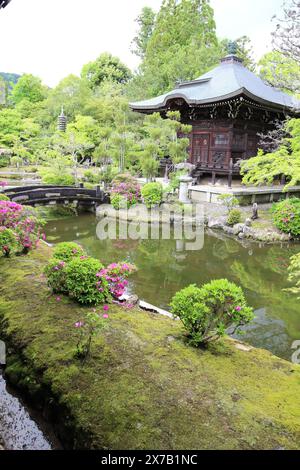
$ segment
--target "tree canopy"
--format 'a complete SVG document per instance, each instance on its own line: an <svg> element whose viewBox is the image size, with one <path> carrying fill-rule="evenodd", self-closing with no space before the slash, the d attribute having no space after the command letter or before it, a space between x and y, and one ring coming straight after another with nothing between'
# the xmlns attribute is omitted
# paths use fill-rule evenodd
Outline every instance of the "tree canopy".
<svg viewBox="0 0 300 470"><path fill-rule="evenodd" d="M183 0L179 2L175 0L163 0L161 8L156 17L154 26L147 30L146 48L143 52L143 61L140 67L138 78L142 77L141 83L145 94L152 96L165 92L173 88L176 81L193 79L206 71L218 62L219 51L213 10L207 0ZM143 22L140 32L141 37L144 29Z"/></svg>
<svg viewBox="0 0 300 470"><path fill-rule="evenodd" d="M23 74L19 79L13 88L11 94L12 101L16 104L20 103L23 100L27 100L34 103L41 101L45 99L47 95L47 88L44 86L39 78L34 76L31 74Z"/></svg>
<svg viewBox="0 0 300 470"><path fill-rule="evenodd" d="M121 60L109 53L103 53L94 61L84 65L82 69L81 76L87 80L91 88L94 89L99 86L105 81L110 81L115 83L124 84L128 82L132 76L131 72L127 66L121 62Z"/></svg>
<svg viewBox="0 0 300 470"><path fill-rule="evenodd" d="M269 184L273 183L275 179L283 175L287 178L286 190L290 187L300 184L300 119L292 119L286 123L286 130L290 137L285 138L277 150L273 152L264 154L262 150L259 151L257 156L243 162L242 169L242 173L244 174L243 181L246 184L252 184L256 185L261 184Z"/></svg>

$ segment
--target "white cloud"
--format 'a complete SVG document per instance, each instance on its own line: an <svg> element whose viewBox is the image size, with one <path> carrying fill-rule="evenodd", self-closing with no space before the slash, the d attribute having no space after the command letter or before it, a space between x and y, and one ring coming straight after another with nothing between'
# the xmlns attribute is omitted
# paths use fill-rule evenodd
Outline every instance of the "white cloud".
<svg viewBox="0 0 300 470"><path fill-rule="evenodd" d="M143 6L148 5L158 10L162 0L25 0L12 0L8 7L0 12L0 42L1 46L0 63L0 71L21 73L29 72L39 76L49 85L53 86L62 78L71 73L79 74L83 64L96 58L101 52L109 51L118 56L133 69L138 65L137 58L130 53L130 44L137 26L134 21ZM244 34L249 35L254 43L256 57L262 55L270 44L270 17L278 11L282 0L213 0L212 5L215 9L217 25L219 35L234 38Z"/></svg>

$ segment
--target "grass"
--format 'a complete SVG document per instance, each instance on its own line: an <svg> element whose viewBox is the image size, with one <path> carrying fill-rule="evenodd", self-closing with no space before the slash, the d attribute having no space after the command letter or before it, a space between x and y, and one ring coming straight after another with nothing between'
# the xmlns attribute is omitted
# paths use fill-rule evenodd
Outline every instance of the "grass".
<svg viewBox="0 0 300 470"><path fill-rule="evenodd" d="M37 251L27 256L0 261L0 304L1 334L9 343L8 375L13 382L27 391L34 397L55 403L57 426L67 445L75 448L122 449L295 449L300 449L300 367L273 356L267 351L247 348L246 352L237 348L234 341L224 339L204 350L192 348L187 344L180 322L136 309L128 310L112 304L109 313L109 326L96 341L89 359L83 364L73 357L76 340L74 322L81 318L88 309L79 306L64 296L59 303L48 289L42 270L51 253L49 246L41 245Z"/></svg>

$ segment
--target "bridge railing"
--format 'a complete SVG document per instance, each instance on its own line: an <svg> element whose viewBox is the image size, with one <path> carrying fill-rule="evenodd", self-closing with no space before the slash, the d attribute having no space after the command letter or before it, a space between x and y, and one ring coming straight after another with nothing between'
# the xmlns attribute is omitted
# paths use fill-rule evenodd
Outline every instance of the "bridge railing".
<svg viewBox="0 0 300 470"><path fill-rule="evenodd" d="M101 203L107 202L109 197L108 194L101 190L99 186L94 189L89 189L82 187L67 186L39 185L40 186L18 187L11 189L7 189L3 192L9 196L12 201L24 204L44 203L48 201L56 201L73 200Z"/></svg>

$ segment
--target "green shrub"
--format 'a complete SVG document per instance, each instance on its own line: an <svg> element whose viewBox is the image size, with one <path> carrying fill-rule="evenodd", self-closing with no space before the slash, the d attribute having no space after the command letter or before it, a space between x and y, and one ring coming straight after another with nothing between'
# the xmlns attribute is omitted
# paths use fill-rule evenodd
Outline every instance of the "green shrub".
<svg viewBox="0 0 300 470"><path fill-rule="evenodd" d="M54 258L60 260L67 262L74 258L77 258L83 256L86 254L82 247L76 243L72 242L62 242L57 244L54 248L53 255Z"/></svg>
<svg viewBox="0 0 300 470"><path fill-rule="evenodd" d="M162 202L163 194L163 188L161 184L161 183L156 182L152 182L144 185L141 190L142 197L145 204L147 208L150 208L161 203Z"/></svg>
<svg viewBox="0 0 300 470"><path fill-rule="evenodd" d="M289 233L294 237L300 237L300 198L292 198L290 199L286 199L280 202L274 204L272 208L273 218L274 225L280 230L285 233Z"/></svg>
<svg viewBox="0 0 300 470"><path fill-rule="evenodd" d="M10 156L4 155L0 155L0 168L4 168L8 166L9 166L10 162Z"/></svg>
<svg viewBox="0 0 300 470"><path fill-rule="evenodd" d="M42 170L38 173L40 173L42 180L42 182L49 185L66 186L71 186L75 184L75 180L74 176L68 173L63 173L58 171L50 170Z"/></svg>
<svg viewBox="0 0 300 470"><path fill-rule="evenodd" d="M9 197L4 194L1 194L0 192L0 200L5 201L11 200L9 198Z"/></svg>
<svg viewBox="0 0 300 470"><path fill-rule="evenodd" d="M228 211L228 212L235 208L239 206L239 201L234 195L225 193L226 194L223 194L219 195L217 199L224 205L225 205Z"/></svg>
<svg viewBox="0 0 300 470"><path fill-rule="evenodd" d="M102 290L96 287L99 280L96 276L103 267L101 263L96 259L88 257L90 258L74 258L65 266L66 278L66 285L69 295L80 303L86 305L97 304L105 302L109 297L108 282L104 279L102 279Z"/></svg>
<svg viewBox="0 0 300 470"><path fill-rule="evenodd" d="M115 175L112 181L113 185L118 185L121 183L137 184L136 179L129 173L120 174L122 173Z"/></svg>
<svg viewBox="0 0 300 470"><path fill-rule="evenodd" d="M129 208L131 205L131 201L130 201L124 196L120 194L112 194L110 198L111 205L112 205L114 209L119 210L117 209L122 209Z"/></svg>
<svg viewBox="0 0 300 470"><path fill-rule="evenodd" d="M172 299L171 304L172 313L181 320L190 337L191 343L195 345L204 344L223 336L229 327L233 327L235 333L240 332L240 327L247 324L254 319L252 308L248 307L241 288L225 279L219 280L214 280L200 288L195 285L191 285L177 292Z"/></svg>
<svg viewBox="0 0 300 470"><path fill-rule="evenodd" d="M94 171L90 170L86 170L84 173L84 179L89 183L97 184L101 183L102 179L102 178L101 174L97 173Z"/></svg>
<svg viewBox="0 0 300 470"><path fill-rule="evenodd" d="M52 289L54 293L67 293L66 280L66 274L65 269L66 263L61 260L53 258L49 261L44 270L44 274L47 276L48 286Z"/></svg>
<svg viewBox="0 0 300 470"><path fill-rule="evenodd" d="M231 209L228 214L227 220L227 224L230 226L232 226L236 224L241 222L241 219L242 215L240 210L238 209Z"/></svg>
<svg viewBox="0 0 300 470"><path fill-rule="evenodd" d="M4 256L8 257L13 252L16 250L18 245L15 233L10 229L8 228L0 227L0 252L2 252Z"/></svg>
<svg viewBox="0 0 300 470"><path fill-rule="evenodd" d="M168 186L168 191L175 191L179 189L180 183L180 178L183 176L187 176L187 174L186 170L177 170L176 172L172 172L169 176L170 182Z"/></svg>

